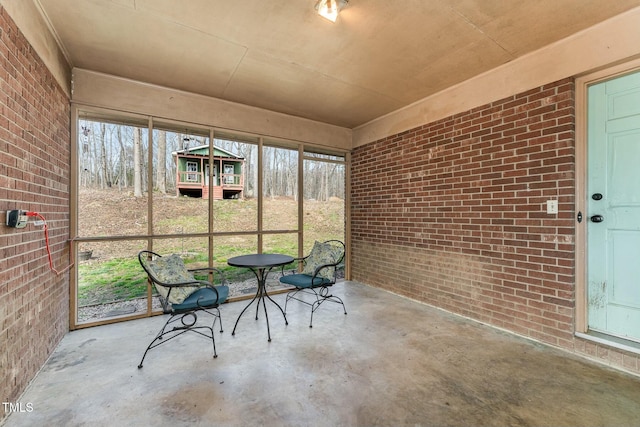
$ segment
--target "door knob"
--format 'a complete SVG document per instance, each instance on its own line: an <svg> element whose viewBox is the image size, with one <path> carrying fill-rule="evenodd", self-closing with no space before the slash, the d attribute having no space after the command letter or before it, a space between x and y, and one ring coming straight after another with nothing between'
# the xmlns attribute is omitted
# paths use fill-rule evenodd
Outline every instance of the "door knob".
<svg viewBox="0 0 640 427"><path fill-rule="evenodd" d="M590 217L590 219L591 221L597 223L602 222L604 221L604 217L601 215L594 215Z"/></svg>
<svg viewBox="0 0 640 427"><path fill-rule="evenodd" d="M598 201L602 199L603 197L604 196L600 193L595 193L592 195L592 199Z"/></svg>

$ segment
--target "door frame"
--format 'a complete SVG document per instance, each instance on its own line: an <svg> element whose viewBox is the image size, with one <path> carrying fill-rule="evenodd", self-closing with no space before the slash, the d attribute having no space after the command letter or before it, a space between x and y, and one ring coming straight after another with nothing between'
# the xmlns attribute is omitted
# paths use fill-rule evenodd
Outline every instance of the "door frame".
<svg viewBox="0 0 640 427"><path fill-rule="evenodd" d="M575 82L576 116L575 138L576 142L575 152L576 156L575 215L576 225L575 248L576 283L575 290L576 309L575 316L575 333L584 334L588 333L587 272L587 237L586 228L588 215L587 208L587 120L588 103L587 92L589 86L633 72L640 71L640 58L634 60L602 69L577 77ZM582 222L577 223L577 214L582 213Z"/></svg>

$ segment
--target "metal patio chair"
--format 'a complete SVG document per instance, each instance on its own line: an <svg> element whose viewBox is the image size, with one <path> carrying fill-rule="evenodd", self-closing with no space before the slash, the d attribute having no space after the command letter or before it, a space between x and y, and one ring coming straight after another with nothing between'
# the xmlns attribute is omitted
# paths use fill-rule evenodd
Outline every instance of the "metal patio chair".
<svg viewBox="0 0 640 427"><path fill-rule="evenodd" d="M316 241L309 255L293 260L298 262L298 270L289 270L290 274L283 268L283 274L279 282L295 287L287 294L285 304L285 314L288 302L293 299L311 306L310 328L312 327L313 315L318 308L325 302L331 302L341 304L345 315L347 314L344 303L341 298L330 293L330 287L336 283L337 272L342 266L345 254L345 244L338 240L329 240L322 243ZM312 296L305 299L305 294Z"/></svg>
<svg viewBox="0 0 640 427"><path fill-rule="evenodd" d="M164 313L169 315L168 320L146 349L137 368L142 368L144 359L149 351L189 331L197 333L212 340L214 357L217 357L214 334L215 323L220 320L220 332L223 332L219 306L227 300L229 290L222 272L215 268L209 268L187 269L182 259L177 253L164 257L152 251L142 250L138 255L139 262L158 292ZM206 274L213 273L221 277L222 285L214 285L208 281L195 279L194 273ZM206 313L214 318L211 325L198 325L198 313Z"/></svg>

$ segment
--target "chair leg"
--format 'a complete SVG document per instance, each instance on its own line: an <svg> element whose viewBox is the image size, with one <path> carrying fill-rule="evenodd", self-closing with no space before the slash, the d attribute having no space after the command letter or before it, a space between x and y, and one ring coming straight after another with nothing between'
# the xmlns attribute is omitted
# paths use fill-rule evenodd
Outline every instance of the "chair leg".
<svg viewBox="0 0 640 427"><path fill-rule="evenodd" d="M150 344L145 351L141 360L138 366L138 369L141 369L143 366L143 362L151 346L151 344Z"/></svg>
<svg viewBox="0 0 640 427"><path fill-rule="evenodd" d="M213 357L214 359L218 357L216 349L214 334L214 332L213 328L210 328L212 341L213 347L213 353L214 353ZM215 324L215 319L214 322Z"/></svg>
<svg viewBox="0 0 640 427"><path fill-rule="evenodd" d="M322 288L319 294L314 288L310 289L312 290L316 297L316 301L314 301L311 305L311 310L310 323L309 327L312 328L312 325L313 315L316 309L320 306L323 301L322 292Z"/></svg>
<svg viewBox="0 0 640 427"><path fill-rule="evenodd" d="M220 333L223 333L222 320L219 308L215 308L217 314L209 313L212 314L214 316L214 320L212 326L212 330L215 325L216 321L219 320L220 324Z"/></svg>
<svg viewBox="0 0 640 427"><path fill-rule="evenodd" d="M163 326L159 332L154 338L151 342L146 349L140 362L137 369L141 369L143 366L143 362L147 354L150 349L154 348L163 343L163 341L156 344L156 341L161 341L163 337L167 332L165 331L167 327L174 319L176 315L171 315L167 321Z"/></svg>
<svg viewBox="0 0 640 427"><path fill-rule="evenodd" d="M319 308L322 303L327 301L336 303L342 305L345 316L347 313L346 308L341 298L333 295L328 295L318 294L318 299L312 305L310 325L310 329L312 327L313 313Z"/></svg>
<svg viewBox="0 0 640 427"><path fill-rule="evenodd" d="M286 315L287 305L289 300L294 299L298 299L294 297L298 294L297 293L301 291L301 289L296 289L287 293L285 300L284 314Z"/></svg>
<svg viewBox="0 0 640 427"><path fill-rule="evenodd" d="M216 321L220 320L220 332L223 333L221 316L218 308L214 308L215 312L207 310L201 310L214 317L211 327L207 326L196 326L197 320L196 312L191 312L179 314L172 314L159 332L147 347L139 364L138 369L143 368L143 362L149 350L159 346L188 331L192 331L212 340L214 358L217 358L217 352L215 343L214 330ZM182 321L180 326L175 326L171 329L167 329L169 325L178 320ZM209 333L200 331L200 329L207 329ZM167 338L165 339L166 334L174 334ZM192 319L185 321L188 315Z"/></svg>
<svg viewBox="0 0 640 427"><path fill-rule="evenodd" d="M323 288L299 288L289 292L286 297L284 311L286 315L287 304L289 300L294 299L307 305L311 306L310 322L309 327L312 329L313 315L323 302L328 301L341 304L345 315L347 314L346 308L341 298L334 295L328 294L328 288L322 287ZM316 299L312 302L307 302L297 295L301 292L304 294L309 294ZM320 289L320 291L315 290Z"/></svg>
<svg viewBox="0 0 640 427"><path fill-rule="evenodd" d="M345 306L343 301L340 297L332 295L327 299L329 299L333 302L335 302L341 304L343 307L344 314L347 315L346 307Z"/></svg>
<svg viewBox="0 0 640 427"><path fill-rule="evenodd" d="M297 292L297 290L293 291L291 291L287 293L285 300L284 314L285 312L285 315L287 311L287 307L288 301L292 298L292 294L298 293Z"/></svg>
<svg viewBox="0 0 640 427"><path fill-rule="evenodd" d="M206 310L205 311L213 316L214 318L212 325L211 329L210 327L211 332L211 336L213 344L214 356L212 357L217 358L216 346L215 345L214 330L215 324L219 319L220 325L220 333L224 332L223 331L222 324L222 320L219 309L215 308L216 312L215 314Z"/></svg>
<svg viewBox="0 0 640 427"><path fill-rule="evenodd" d="M138 369L141 369L143 366L143 362L149 349L149 346L145 351L143 356L138 366Z"/></svg>
<svg viewBox="0 0 640 427"><path fill-rule="evenodd" d="M309 327L312 328L313 315L315 311L320 305L321 304L317 301L315 301L312 305L310 319L310 323Z"/></svg>

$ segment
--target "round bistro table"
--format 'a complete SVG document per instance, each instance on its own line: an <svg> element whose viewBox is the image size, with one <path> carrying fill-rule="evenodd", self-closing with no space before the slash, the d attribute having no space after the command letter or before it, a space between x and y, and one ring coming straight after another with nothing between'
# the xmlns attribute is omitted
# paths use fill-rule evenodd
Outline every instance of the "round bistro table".
<svg viewBox="0 0 640 427"><path fill-rule="evenodd" d="M294 261L294 257L280 254L249 254L230 258L227 262L230 266L250 269L255 274L258 284L256 295L242 311L236 321L232 334L235 335L236 328L240 319L251 304L257 301L256 312L256 321L261 300L264 309L267 326L268 337L268 341L271 341L268 315L266 305L266 298L277 306L283 316L285 321L285 325L289 325L282 307L268 295L266 288L266 279L269 272L275 267L286 265Z"/></svg>

